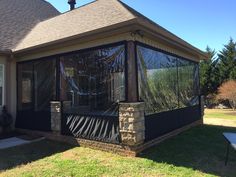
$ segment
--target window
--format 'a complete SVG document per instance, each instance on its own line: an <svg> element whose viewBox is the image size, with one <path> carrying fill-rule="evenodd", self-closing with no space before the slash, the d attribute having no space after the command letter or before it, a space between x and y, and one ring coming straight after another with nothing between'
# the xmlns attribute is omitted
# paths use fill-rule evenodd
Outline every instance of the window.
<svg viewBox="0 0 236 177"><path fill-rule="evenodd" d="M170 55L160 51L144 47L138 45L137 48L138 77L139 89L139 95L140 99L144 101L146 105L145 112L146 114L150 114L182 108L192 106L199 104L198 96L199 86L199 79L198 64L194 62L186 60L182 58Z"/></svg>
<svg viewBox="0 0 236 177"><path fill-rule="evenodd" d="M73 113L99 115L118 115L118 102L125 100L125 73L124 75L125 67L125 48L123 44L119 46L111 47L107 47L99 49L79 52L72 54L66 55L61 57L60 61L61 79L61 100L69 102L70 108L64 111L69 113Z"/></svg>
<svg viewBox="0 0 236 177"><path fill-rule="evenodd" d="M4 76L5 78L4 73L4 65L2 64L0 64L0 106L3 106L4 104L4 91L5 81Z"/></svg>

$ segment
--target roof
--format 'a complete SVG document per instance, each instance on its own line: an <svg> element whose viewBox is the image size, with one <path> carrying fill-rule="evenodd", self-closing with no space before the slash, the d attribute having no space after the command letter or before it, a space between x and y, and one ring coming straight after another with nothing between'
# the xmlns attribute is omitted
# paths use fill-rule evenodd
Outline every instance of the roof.
<svg viewBox="0 0 236 177"><path fill-rule="evenodd" d="M14 50L19 50L46 43L58 40L98 29L110 26L116 24L128 21L137 18L125 8L116 0L109 0L109 4L107 0L98 0L81 7L45 21L40 23L34 27L30 33L26 37Z"/></svg>
<svg viewBox="0 0 236 177"><path fill-rule="evenodd" d="M18 43L26 36L37 23L42 21L60 14L52 5L47 2L43 0L0 0L0 50L4 50L11 49L15 48Z"/></svg>
<svg viewBox="0 0 236 177"><path fill-rule="evenodd" d="M142 26L159 35L163 36L167 39L179 45L183 48L193 51L199 55L205 57L205 53L194 47L185 41L181 39L133 9L127 5L118 0L97 0L93 2L80 7L72 11L67 12L41 22L37 24L15 48L13 48L13 51L18 52L25 51L36 48L66 41L67 40L76 39L85 34L90 34L88 35L96 34L97 31L102 30L106 31L115 29L118 27L122 28L122 26L134 24L142 25Z"/></svg>

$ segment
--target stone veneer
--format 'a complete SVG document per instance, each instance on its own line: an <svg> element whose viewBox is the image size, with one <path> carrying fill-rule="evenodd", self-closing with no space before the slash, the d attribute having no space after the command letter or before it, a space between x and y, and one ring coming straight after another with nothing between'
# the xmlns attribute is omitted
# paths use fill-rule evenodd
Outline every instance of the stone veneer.
<svg viewBox="0 0 236 177"><path fill-rule="evenodd" d="M144 143L145 137L145 123L144 112L145 104L142 102L139 102L135 103L120 103L119 110L119 123L121 138L123 146L124 145L132 146L136 146L141 144Z"/></svg>
<svg viewBox="0 0 236 177"><path fill-rule="evenodd" d="M61 102L59 101L52 101L51 104L51 128L52 132L60 134L61 132L61 115L62 117L61 112Z"/></svg>

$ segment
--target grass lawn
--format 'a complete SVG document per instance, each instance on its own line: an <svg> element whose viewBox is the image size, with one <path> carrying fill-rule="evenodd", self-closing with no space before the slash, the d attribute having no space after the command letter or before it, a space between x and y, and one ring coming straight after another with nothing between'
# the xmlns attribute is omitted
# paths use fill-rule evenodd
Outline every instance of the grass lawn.
<svg viewBox="0 0 236 177"><path fill-rule="evenodd" d="M191 177L208 176L236 176L236 153L231 150L230 155L231 155L228 166L224 166L226 143L222 136L222 132L227 131L231 131L236 132L236 128L221 127L217 126L204 125L194 128L166 141L144 153L138 158L123 157L118 155L113 154L81 147L75 147L68 145L45 140L41 142L0 151L0 176L40 176L102 176L157 176L187 176Z"/></svg>
<svg viewBox="0 0 236 177"><path fill-rule="evenodd" d="M209 118L220 119L235 120L236 120L236 111L229 109L205 109L205 114L204 118Z"/></svg>
<svg viewBox="0 0 236 177"><path fill-rule="evenodd" d="M232 127L236 127L236 111L235 111L228 109L206 109L205 112L204 120L204 124L212 125L225 126Z"/></svg>

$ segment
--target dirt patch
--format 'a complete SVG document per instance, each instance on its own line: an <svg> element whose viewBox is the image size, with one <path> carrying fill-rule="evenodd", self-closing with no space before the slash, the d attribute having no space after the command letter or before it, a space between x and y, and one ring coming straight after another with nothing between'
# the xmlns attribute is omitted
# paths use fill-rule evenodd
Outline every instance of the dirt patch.
<svg viewBox="0 0 236 177"><path fill-rule="evenodd" d="M231 112L229 113L225 113L228 115L235 116L235 120L236 118L236 112Z"/></svg>
<svg viewBox="0 0 236 177"><path fill-rule="evenodd" d="M63 152L61 157L63 158L61 159L70 160L76 160L80 159L79 155L73 151L71 150L69 151Z"/></svg>

